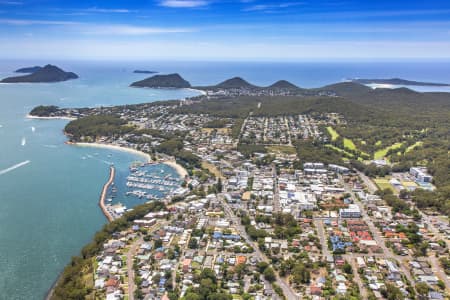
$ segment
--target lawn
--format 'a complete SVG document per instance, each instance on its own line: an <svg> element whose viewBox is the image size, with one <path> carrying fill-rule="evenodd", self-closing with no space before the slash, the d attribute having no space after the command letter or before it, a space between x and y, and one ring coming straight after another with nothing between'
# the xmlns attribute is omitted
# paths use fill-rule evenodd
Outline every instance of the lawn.
<svg viewBox="0 0 450 300"><path fill-rule="evenodd" d="M347 138L345 138L343 139L344 145L344 147L350 150L356 150L356 147L353 141Z"/></svg>
<svg viewBox="0 0 450 300"><path fill-rule="evenodd" d="M415 182L411 181L402 181L402 185L406 188L413 187L417 187L417 184Z"/></svg>
<svg viewBox="0 0 450 300"><path fill-rule="evenodd" d="M230 129L228 128L202 128L202 131L208 133L206 134L210 134L215 130L218 132L216 133L223 134L228 134L230 133Z"/></svg>
<svg viewBox="0 0 450 300"><path fill-rule="evenodd" d="M413 150L418 147L422 146L423 144L423 142L421 141L417 141L416 143L410 146L406 149L405 153L407 153Z"/></svg>
<svg viewBox="0 0 450 300"><path fill-rule="evenodd" d="M206 169L211 173L217 178L224 178L221 175L220 171L218 170L216 166L210 163L203 161L201 164L202 168Z"/></svg>
<svg viewBox="0 0 450 300"><path fill-rule="evenodd" d="M374 159L382 159L387 155L388 151L397 149L401 147L402 147L403 143L399 142L380 150L376 151L374 155Z"/></svg>
<svg viewBox="0 0 450 300"><path fill-rule="evenodd" d="M346 155L350 157L354 157L354 155L353 154L346 151L342 149L332 145L328 144L326 145L325 146L341 153Z"/></svg>
<svg viewBox="0 0 450 300"><path fill-rule="evenodd" d="M296 150L295 147L290 146L286 146L277 145L273 146L269 146L265 148L269 151L268 152L280 153L284 153L289 155L294 154L296 154Z"/></svg>
<svg viewBox="0 0 450 300"><path fill-rule="evenodd" d="M339 136L339 134L330 126L328 126L327 129L328 132L331 136L332 141L335 141Z"/></svg>
<svg viewBox="0 0 450 300"><path fill-rule="evenodd" d="M382 177L384 178L379 177L379 178L372 179L375 183L381 190L388 189L392 190L395 194L396 192L396 191L393 186L389 183L390 178L388 177Z"/></svg>

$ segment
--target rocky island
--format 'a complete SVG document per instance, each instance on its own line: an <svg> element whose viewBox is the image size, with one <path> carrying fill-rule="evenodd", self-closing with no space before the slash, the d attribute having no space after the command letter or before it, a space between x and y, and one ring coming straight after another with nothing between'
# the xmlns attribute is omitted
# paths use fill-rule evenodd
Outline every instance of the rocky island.
<svg viewBox="0 0 450 300"><path fill-rule="evenodd" d="M143 70L134 70L133 73L140 74L153 74L158 73L157 71Z"/></svg>
<svg viewBox="0 0 450 300"><path fill-rule="evenodd" d="M179 74L175 73L174 74L160 75L156 75L145 79L140 81L135 82L130 85L132 87L159 88L190 88L191 84L180 76Z"/></svg>
<svg viewBox="0 0 450 300"><path fill-rule="evenodd" d="M27 75L21 76L9 77L0 81L3 83L48 83L65 81L78 78L78 75L72 72L68 72L64 71L56 66L48 64L48 65L38 69L36 67L30 68L25 68L25 70L31 71L29 70L37 69L33 73ZM24 72L23 69L18 69Z"/></svg>
<svg viewBox="0 0 450 300"><path fill-rule="evenodd" d="M399 78L393 78L389 79L353 79L350 81L355 82L362 84L385 84L396 85L415 86L450 86L450 84L442 83L424 82L407 80Z"/></svg>
<svg viewBox="0 0 450 300"><path fill-rule="evenodd" d="M21 68L16 70L15 73L33 73L43 68L39 66L32 66L34 67L29 67Z"/></svg>

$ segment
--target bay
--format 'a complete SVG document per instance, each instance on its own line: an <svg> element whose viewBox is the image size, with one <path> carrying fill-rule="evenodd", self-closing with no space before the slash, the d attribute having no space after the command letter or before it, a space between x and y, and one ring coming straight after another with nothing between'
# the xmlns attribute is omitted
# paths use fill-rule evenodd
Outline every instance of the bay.
<svg viewBox="0 0 450 300"><path fill-rule="evenodd" d="M35 106L42 104L66 107L86 107L138 103L189 97L198 94L190 90L162 90L129 88L131 82L145 78L146 74L132 74L133 69L155 70L164 73L179 73L194 85L206 85L215 84L231 77L240 76L257 85L268 85L279 79L286 79L302 87L317 87L341 81L346 78L388 78L397 77L416 81L450 82L450 62L332 62L273 63L156 61L138 62L106 62L56 61L51 63L78 74L80 79L61 83L49 84L0 84L0 299L41 299L66 264L106 221L97 205L99 193L108 176L108 163L113 161L118 171L118 180L123 180L127 175L129 163L140 158L128 153L102 149L84 148L65 145L66 137L61 133L67 121L25 119L26 114ZM37 61L0 61L0 78L12 75L13 70L22 67L49 63ZM130 206L138 203L128 201Z"/></svg>

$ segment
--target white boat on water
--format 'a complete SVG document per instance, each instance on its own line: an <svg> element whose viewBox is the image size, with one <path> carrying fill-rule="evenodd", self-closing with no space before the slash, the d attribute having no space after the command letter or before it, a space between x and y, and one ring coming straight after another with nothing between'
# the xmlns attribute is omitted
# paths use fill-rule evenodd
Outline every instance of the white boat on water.
<svg viewBox="0 0 450 300"><path fill-rule="evenodd" d="M25 146L26 144L26 140L24 136L21 141L21 146Z"/></svg>
<svg viewBox="0 0 450 300"><path fill-rule="evenodd" d="M31 128L32 132L35 132L35 127L33 125Z"/></svg>

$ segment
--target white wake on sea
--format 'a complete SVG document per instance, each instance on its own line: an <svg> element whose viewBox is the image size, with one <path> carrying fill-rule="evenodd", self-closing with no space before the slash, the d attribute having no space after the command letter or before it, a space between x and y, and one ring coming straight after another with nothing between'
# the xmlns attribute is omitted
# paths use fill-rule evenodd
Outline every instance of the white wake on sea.
<svg viewBox="0 0 450 300"><path fill-rule="evenodd" d="M0 171L0 175L3 175L16 169L26 165L30 163L31 161L29 160L27 160L22 162L5 169Z"/></svg>

